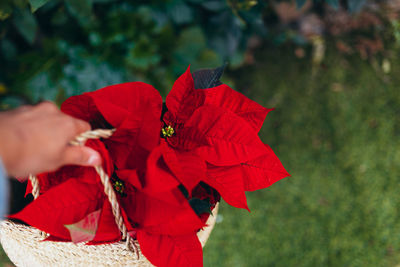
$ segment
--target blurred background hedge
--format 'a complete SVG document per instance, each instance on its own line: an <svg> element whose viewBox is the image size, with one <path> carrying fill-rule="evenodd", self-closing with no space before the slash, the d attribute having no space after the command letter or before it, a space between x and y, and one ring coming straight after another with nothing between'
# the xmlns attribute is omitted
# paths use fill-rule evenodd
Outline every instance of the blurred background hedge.
<svg viewBox="0 0 400 267"><path fill-rule="evenodd" d="M1 105L5 108L23 103L34 103L46 99L61 102L68 96L97 89L110 84L133 80L140 80L152 83L155 87L164 92L168 90L178 75L191 63L193 69L218 66L227 61L232 69L253 61L252 50L266 41L274 45L281 45L289 41L302 45L319 40L313 38L331 30L323 26L326 19L341 23L335 14L340 12L342 20L346 20L353 13L358 13L365 4L366 0L349 0L342 3L338 0L294 1L218 0L123 1L115 0L2 0L0 4L0 81ZM361 25L355 25L357 31ZM344 43L342 49L348 49Z"/></svg>
<svg viewBox="0 0 400 267"><path fill-rule="evenodd" d="M124 1L116 0L1 0L0 8L0 109L7 109L44 100L50 100L60 103L69 96L116 83L139 80L153 84L165 97L175 80L190 64L192 70L230 63L222 80L264 106L277 108L268 117L260 135L275 151L292 177L283 180L268 189L248 194L250 213L222 205L216 228L205 250L205 266L397 266L400 262L400 195L397 190L400 180L400 56L400 0L299 0L295 1L217 0ZM23 196L14 193L14 200Z"/></svg>

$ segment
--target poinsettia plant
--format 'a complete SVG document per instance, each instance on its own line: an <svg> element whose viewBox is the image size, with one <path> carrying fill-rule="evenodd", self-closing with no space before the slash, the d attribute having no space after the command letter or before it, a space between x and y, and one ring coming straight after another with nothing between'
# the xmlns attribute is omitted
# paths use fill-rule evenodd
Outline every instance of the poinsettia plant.
<svg viewBox="0 0 400 267"><path fill-rule="evenodd" d="M150 85L140 82L133 82L109 86L93 92L71 97L62 104L62 112L89 122L93 128L117 129L109 139L87 141L86 145L102 153L104 171L110 176L121 207L121 212L129 234L138 240L143 254L156 266L203 266L202 248L196 234L204 227L209 215L221 197L230 205L240 208L248 209L245 192L264 188L289 175L270 147L260 140L258 133L269 110L218 81L224 67L208 69L191 73L189 68L174 84L164 103L157 90ZM91 245L115 242L122 238L114 219L110 204L103 191L103 187L94 169L80 166L65 166L54 172L37 175L41 189L40 196L18 213L9 217L21 220L49 234L48 240L59 241L86 242ZM28 183L27 194L31 193L33 187Z"/></svg>

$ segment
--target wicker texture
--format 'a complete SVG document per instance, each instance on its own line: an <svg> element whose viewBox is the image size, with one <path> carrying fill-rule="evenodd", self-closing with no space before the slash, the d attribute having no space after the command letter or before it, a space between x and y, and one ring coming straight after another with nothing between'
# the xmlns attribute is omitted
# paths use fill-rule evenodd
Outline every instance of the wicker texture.
<svg viewBox="0 0 400 267"><path fill-rule="evenodd" d="M120 212L120 208L110 180L108 176L100 166L96 166L95 168L104 186L104 190L111 204L116 223L120 230L126 242L118 242L110 244L96 245L75 244L71 242L56 242L48 241L42 242L45 236L44 233L33 227L19 224L9 221L4 221L1 223L0 236L1 243L5 251L14 264L18 266L152 266L141 253L137 241L134 241L127 232L123 219ZM115 130L109 130L97 129L99 130L89 131L80 135L73 141L71 141L71 145L83 145L87 139L109 138ZM203 247L204 246L214 226L218 207L216 207L207 222L207 226L197 234ZM29 178L33 187L32 193L35 199L39 196L40 186L36 177L32 175Z"/></svg>
<svg viewBox="0 0 400 267"><path fill-rule="evenodd" d="M40 231L33 227L23 225L7 221L3 221L0 226L0 240L4 250L10 259L16 266L21 267L52 266L139 266L141 267L154 266L141 254L139 244L136 243L140 257L136 257L135 253L127 249L125 242L118 242L110 244L96 245L75 244L71 242L62 242L44 241ZM213 216L210 216L207 222L207 226L197 234L203 247L204 246L215 224L215 220L218 208L217 206L213 212Z"/></svg>

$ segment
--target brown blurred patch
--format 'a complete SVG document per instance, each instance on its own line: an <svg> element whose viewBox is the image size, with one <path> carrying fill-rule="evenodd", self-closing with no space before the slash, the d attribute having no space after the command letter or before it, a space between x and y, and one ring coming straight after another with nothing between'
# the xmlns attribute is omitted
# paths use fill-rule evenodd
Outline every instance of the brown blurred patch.
<svg viewBox="0 0 400 267"><path fill-rule="evenodd" d="M285 24L292 22L297 20L309 10L312 6L312 1L309 0L299 9L296 4L296 1L292 0L293 1L287 2L273 3L273 7L281 22Z"/></svg>

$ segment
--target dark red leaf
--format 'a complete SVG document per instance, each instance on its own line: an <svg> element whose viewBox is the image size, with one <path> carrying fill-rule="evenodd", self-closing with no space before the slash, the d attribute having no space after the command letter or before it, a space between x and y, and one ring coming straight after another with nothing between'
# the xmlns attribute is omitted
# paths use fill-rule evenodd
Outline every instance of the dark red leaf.
<svg viewBox="0 0 400 267"><path fill-rule="evenodd" d="M147 232L152 234L169 235L183 235L193 233L195 233L204 226L204 224L190 206L185 206L170 219L172 220L166 220L162 223L158 225L149 226L142 229Z"/></svg>
<svg viewBox="0 0 400 267"><path fill-rule="evenodd" d="M220 196L218 192L215 189L208 185L204 183L201 183L193 189L192 193L192 197L195 198L202 200L208 199L210 204L211 203L214 206L216 203L220 201Z"/></svg>
<svg viewBox="0 0 400 267"><path fill-rule="evenodd" d="M115 218L113 214L111 209L111 205L107 198L106 200L105 198L102 208L99 220L98 225L97 231L95 236L91 242L87 245L94 244L98 244L111 242L120 240L121 238L121 234L115 222Z"/></svg>
<svg viewBox="0 0 400 267"><path fill-rule="evenodd" d="M203 266L203 259L201 243L199 241L196 234L183 235L179 236L157 235L153 235L145 232L146 231L138 231L137 236L143 254L153 265L160 267L192 267Z"/></svg>
<svg viewBox="0 0 400 267"><path fill-rule="evenodd" d="M186 132L184 136L178 136L183 139L198 140L199 146L196 151L202 158L213 165L222 166L227 166L234 165L245 162L265 154L265 147L255 131L240 117L219 107L206 106L198 108L185 126L187 128L191 128L192 132ZM201 144L200 138L207 140L207 145Z"/></svg>
<svg viewBox="0 0 400 267"><path fill-rule="evenodd" d="M167 145L164 141L160 145L153 150L147 160L147 163L145 183L143 187L143 192L153 195L157 195L158 193L168 191L174 188L178 187L179 183L177 179L173 175L166 164L162 152L166 149Z"/></svg>
<svg viewBox="0 0 400 267"><path fill-rule="evenodd" d="M148 112L155 115L158 120L160 116L162 105L162 98L156 89L148 84L140 82L132 82L128 83L124 83L106 87L88 94L93 98L98 109L103 115L107 121L115 127L119 127L121 123L125 120L128 115L134 118L140 119L140 116Z"/></svg>
<svg viewBox="0 0 400 267"><path fill-rule="evenodd" d="M133 186L134 187L139 189L143 189L143 185L138 175L136 170L126 169L122 170L116 170L115 172L117 176L117 177Z"/></svg>
<svg viewBox="0 0 400 267"><path fill-rule="evenodd" d="M76 223L90 213L101 208L104 198L101 186L82 182L76 179L70 179L59 185L52 188L32 202L18 213L10 216L10 218L18 219L28 224L59 238L71 240L70 233L64 225Z"/></svg>
<svg viewBox="0 0 400 267"><path fill-rule="evenodd" d="M224 84L213 88L206 89L200 90L205 94L205 98L204 105L210 105L220 107L230 111L241 117L257 132L261 129L266 116L272 109L265 108L259 104L240 93L234 90L228 86Z"/></svg>
<svg viewBox="0 0 400 267"><path fill-rule="evenodd" d="M249 210L247 203L244 187L243 180L243 173L240 165L233 166L229 167L220 167L207 164L207 173L206 178L204 182L217 190L223 199L229 204L235 207Z"/></svg>
<svg viewBox="0 0 400 267"><path fill-rule="evenodd" d="M184 74L181 75L175 82L172 89L169 93L166 98L166 105L169 111L173 116L175 122L188 120L187 119L191 116L195 109L203 104L204 100L204 95L198 90L194 90L194 82L192 76L190 72L190 65Z"/></svg>
<svg viewBox="0 0 400 267"><path fill-rule="evenodd" d="M144 227L162 224L174 218L175 215L180 213L184 209L190 208L189 204L178 188L169 191L161 192L155 196L147 194L138 189L135 194L134 194L121 198L122 205L127 215L132 221L137 223L140 227Z"/></svg>
<svg viewBox="0 0 400 267"><path fill-rule="evenodd" d="M252 191L262 189L268 187L274 183L290 175L286 171L278 158L269 146L265 144L268 152L262 156L253 160L241 164L243 172L244 182L244 189L247 191Z"/></svg>
<svg viewBox="0 0 400 267"><path fill-rule="evenodd" d="M72 96L63 102L61 106L61 110L65 113L76 118L86 121L90 123L93 129L100 128L107 128L107 122L98 110L93 100L88 93L82 95Z"/></svg>
<svg viewBox="0 0 400 267"><path fill-rule="evenodd" d="M177 179L182 183L189 192L205 177L206 167L205 161L197 155L192 152L177 150L171 148L165 144L162 151L164 160Z"/></svg>
<svg viewBox="0 0 400 267"><path fill-rule="evenodd" d="M109 148L111 156L118 168L122 169L135 167L141 163L140 159L143 159L143 154L152 150L159 143L159 133L161 126L160 118L162 106L162 99L158 92L150 85L140 82L133 82L109 86L96 91L73 97L65 101L62 106L63 111L73 116L86 120L94 120L94 124L101 125L110 124L118 129L112 137L104 141ZM105 118L103 122L98 122L99 118L98 114Z"/></svg>

